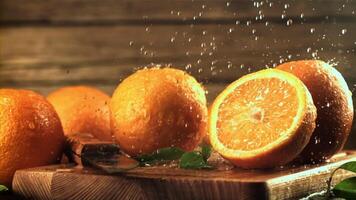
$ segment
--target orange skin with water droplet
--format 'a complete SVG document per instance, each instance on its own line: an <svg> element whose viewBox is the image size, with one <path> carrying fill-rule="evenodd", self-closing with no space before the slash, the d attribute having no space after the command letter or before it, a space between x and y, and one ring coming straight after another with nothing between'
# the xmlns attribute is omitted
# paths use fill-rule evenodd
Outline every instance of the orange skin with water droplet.
<svg viewBox="0 0 356 200"><path fill-rule="evenodd" d="M24 90L4 89L0 89L0 176L0 183L10 187L15 170L57 163L61 157L65 140L62 127L58 116L51 104L43 97L35 92Z"/></svg>
<svg viewBox="0 0 356 200"><path fill-rule="evenodd" d="M346 142L351 130L354 112L353 108L352 95L348 87L346 82L340 73L334 68L325 62L318 60L304 60L285 63L277 67L277 69L283 70L291 73L298 77L306 86L310 92L317 110L316 127L310 141L298 158L298 161L310 163L317 163L322 162L341 150Z"/></svg>
<svg viewBox="0 0 356 200"><path fill-rule="evenodd" d="M124 151L132 156L151 153L158 149L166 147L175 146L189 151L194 149L200 142L203 136L206 132L207 114L206 100L204 90L198 82L192 77L186 73L180 70L169 68L152 68L148 69L140 70L127 78L118 86L113 95L110 106L112 130L117 142Z"/></svg>
<svg viewBox="0 0 356 200"><path fill-rule="evenodd" d="M64 87L57 90L48 95L47 99L55 108L61 120L65 135L69 136L73 134L82 133L89 133L91 134L100 140L112 141L112 137L110 127L109 107L110 97L98 89L86 86L70 86L68 87Z"/></svg>

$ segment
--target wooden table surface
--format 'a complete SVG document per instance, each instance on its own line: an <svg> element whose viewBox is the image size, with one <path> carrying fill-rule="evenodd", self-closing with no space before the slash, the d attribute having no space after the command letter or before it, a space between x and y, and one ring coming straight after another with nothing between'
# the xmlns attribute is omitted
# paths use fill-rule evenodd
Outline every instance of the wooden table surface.
<svg viewBox="0 0 356 200"><path fill-rule="evenodd" d="M337 167L346 162L356 160L356 152L348 152L336 155L330 162L318 165L295 166L291 165L280 168L265 170L246 170L238 168L234 168L226 163L222 163L217 157L218 168L211 170L189 170L166 166L139 167L122 174L112 175L90 168L84 168L80 166L66 165L56 165L16 171L13 183L14 193L32 199L81 200L79 199L96 200L137 199L141 200L152 199L174 199L178 200L203 199L239 199L250 200L274 199L278 200L287 199L297 199L308 195L314 192L319 192L326 189L330 173ZM351 172L341 170L333 177L333 185L347 177L354 176Z"/></svg>

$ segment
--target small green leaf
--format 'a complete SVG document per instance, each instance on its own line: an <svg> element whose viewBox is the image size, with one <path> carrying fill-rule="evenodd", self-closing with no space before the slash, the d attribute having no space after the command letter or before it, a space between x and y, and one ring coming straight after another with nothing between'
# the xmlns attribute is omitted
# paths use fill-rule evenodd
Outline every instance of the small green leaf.
<svg viewBox="0 0 356 200"><path fill-rule="evenodd" d="M356 161L350 161L352 162L348 162L344 164L339 167L341 169L347 170L353 172L355 172L356 174Z"/></svg>
<svg viewBox="0 0 356 200"><path fill-rule="evenodd" d="M202 155L204 160L207 161L210 156L212 151L211 146L204 144L202 144L201 147Z"/></svg>
<svg viewBox="0 0 356 200"><path fill-rule="evenodd" d="M330 197L331 193L331 187L332 179L335 173L340 169L349 170L347 171L355 172L356 174L356 161L350 161L352 162L348 162L343 164L334 170L331 174L329 179L327 183L328 184L327 188L327 192L326 193L327 197Z"/></svg>
<svg viewBox="0 0 356 200"><path fill-rule="evenodd" d="M158 163L164 161L170 161L179 159L184 153L185 152L181 149L176 147L166 147L168 148L163 148L158 150L151 154L148 154L140 156L136 158L141 164L149 164Z"/></svg>
<svg viewBox="0 0 356 200"><path fill-rule="evenodd" d="M180 160L180 168L189 169L212 169L213 167L209 165L203 157L202 153L195 151L191 152L188 152L183 154Z"/></svg>
<svg viewBox="0 0 356 200"><path fill-rule="evenodd" d="M2 185L0 185L0 193L4 193L9 191L9 190L6 186Z"/></svg>
<svg viewBox="0 0 356 200"><path fill-rule="evenodd" d="M332 190L335 195L336 196L341 198L350 199L356 199L356 177L353 177L346 179L337 184ZM353 169L355 168L350 168Z"/></svg>

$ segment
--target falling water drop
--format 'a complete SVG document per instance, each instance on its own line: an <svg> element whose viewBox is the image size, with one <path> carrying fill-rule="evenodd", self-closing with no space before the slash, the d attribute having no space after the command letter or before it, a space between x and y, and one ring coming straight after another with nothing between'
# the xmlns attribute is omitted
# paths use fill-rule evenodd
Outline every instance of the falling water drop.
<svg viewBox="0 0 356 200"><path fill-rule="evenodd" d="M292 25L293 21L294 20L290 19L288 21L287 19L286 25L288 26Z"/></svg>

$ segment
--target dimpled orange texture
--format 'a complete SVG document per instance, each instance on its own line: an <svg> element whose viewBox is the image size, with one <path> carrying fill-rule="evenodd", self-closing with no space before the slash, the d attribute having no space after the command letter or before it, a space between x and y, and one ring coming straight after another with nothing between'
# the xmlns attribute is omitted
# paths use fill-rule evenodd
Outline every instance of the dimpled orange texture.
<svg viewBox="0 0 356 200"><path fill-rule="evenodd" d="M207 113L205 91L197 81L191 76L183 71L171 68L152 68L140 70L125 79L117 88L112 96L111 105L111 116L112 130L117 141L121 148L127 153L132 156L150 153L160 148L174 146L179 147L185 150L193 150L200 142L206 131Z"/></svg>
<svg viewBox="0 0 356 200"><path fill-rule="evenodd" d="M54 106L60 118L63 125L65 135L69 136L78 133L89 133L101 140L111 141L112 139L110 127L110 118L109 105L110 97L98 89L86 86L71 86L67 87L61 88L49 94L47 98L52 105Z"/></svg>
<svg viewBox="0 0 356 200"><path fill-rule="evenodd" d="M298 61L288 62L276 67L279 69L291 73L298 77L306 86L312 95L314 103L317 109L316 127L309 143L298 158L299 161L311 163L318 163L324 161L342 149L350 133L354 114L352 98L352 94L348 87L346 82L341 74L334 68L325 62L318 60L304 60Z"/></svg>
<svg viewBox="0 0 356 200"><path fill-rule="evenodd" d="M57 163L62 155L65 139L59 118L52 105L43 97L35 92L24 90L4 89L0 89L0 176L0 183L10 187L14 172L19 169L27 168Z"/></svg>

